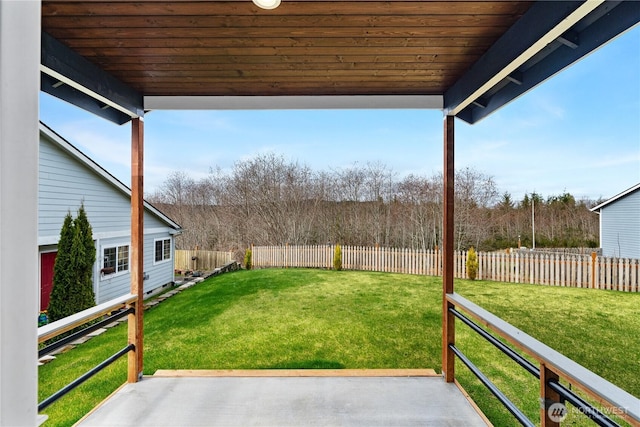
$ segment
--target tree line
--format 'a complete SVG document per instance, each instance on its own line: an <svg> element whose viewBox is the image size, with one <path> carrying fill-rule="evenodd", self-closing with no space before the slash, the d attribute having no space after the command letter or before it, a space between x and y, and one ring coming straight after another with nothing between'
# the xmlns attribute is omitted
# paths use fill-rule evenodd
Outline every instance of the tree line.
<svg viewBox="0 0 640 427"><path fill-rule="evenodd" d="M183 171L174 171L148 200L180 224L184 230L176 242L178 249L232 250L241 253L251 245L299 245L332 244L398 247L418 249L432 249L442 244L442 172L427 176L411 175L401 178L390 168L381 162L351 165L345 168L315 171L303 164L286 160L283 156L269 153L236 163L231 171L212 169L207 177L196 180ZM498 189L492 176L471 168L465 168L455 173L455 246L460 250L473 246L481 251L533 245L532 210L535 211L535 242L537 247L595 247L598 243L598 216L587 209L599 201L577 200L569 193L545 197L535 193L525 195L522 200L513 200L511 195Z"/></svg>

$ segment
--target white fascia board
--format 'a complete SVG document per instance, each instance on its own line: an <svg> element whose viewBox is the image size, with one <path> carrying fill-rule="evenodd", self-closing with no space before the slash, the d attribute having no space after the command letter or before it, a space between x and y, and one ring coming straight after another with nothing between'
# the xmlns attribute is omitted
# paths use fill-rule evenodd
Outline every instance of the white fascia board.
<svg viewBox="0 0 640 427"><path fill-rule="evenodd" d="M334 96L144 96L144 110L306 110L343 109L432 109L443 110L443 95L385 95L339 96Z"/></svg>
<svg viewBox="0 0 640 427"><path fill-rule="evenodd" d="M548 32L510 63L479 87L465 99L453 108L445 112L446 115L456 115L480 97L490 89L507 77L549 44L567 31L574 25L598 7L605 0L587 0L571 14Z"/></svg>
<svg viewBox="0 0 640 427"><path fill-rule="evenodd" d="M132 118L142 118L137 114L99 94L85 87L71 79L46 66L41 64L40 67L40 71L75 89L106 105L119 111Z"/></svg>

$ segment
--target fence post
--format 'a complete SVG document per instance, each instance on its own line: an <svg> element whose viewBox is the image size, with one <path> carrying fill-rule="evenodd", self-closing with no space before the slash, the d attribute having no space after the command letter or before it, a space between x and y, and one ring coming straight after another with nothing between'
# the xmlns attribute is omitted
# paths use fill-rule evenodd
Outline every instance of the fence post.
<svg viewBox="0 0 640 427"><path fill-rule="evenodd" d="M596 287L596 252L592 252L591 255L591 276L590 287L593 289L597 288Z"/></svg>
<svg viewBox="0 0 640 427"><path fill-rule="evenodd" d="M597 261L598 283L597 282L598 289L605 289L606 285L606 259L604 258L599 258Z"/></svg>
<svg viewBox="0 0 640 427"><path fill-rule="evenodd" d="M576 264L577 268L576 273L576 287L582 288L583 286L583 256L581 255L577 255L576 258Z"/></svg>
<svg viewBox="0 0 640 427"><path fill-rule="evenodd" d="M627 258L626 260L625 258L624 275L624 281L623 279L624 287L624 291L629 292L631 291L631 283L630 276L632 264L631 265L631 260Z"/></svg>
<svg viewBox="0 0 640 427"><path fill-rule="evenodd" d="M495 252L491 252L491 280L498 280L497 275L498 277L498 261L496 258L497 256Z"/></svg>

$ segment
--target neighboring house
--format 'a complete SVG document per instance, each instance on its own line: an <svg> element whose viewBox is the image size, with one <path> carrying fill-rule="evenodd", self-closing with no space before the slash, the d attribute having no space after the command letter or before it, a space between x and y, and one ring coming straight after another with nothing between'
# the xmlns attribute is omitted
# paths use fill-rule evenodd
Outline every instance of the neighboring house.
<svg viewBox="0 0 640 427"><path fill-rule="evenodd" d="M600 245L604 256L609 257L631 258L640 259L640 183L590 209L600 215Z"/></svg>
<svg viewBox="0 0 640 427"><path fill-rule="evenodd" d="M75 219L79 207L83 202L92 230L97 254L93 272L94 293L98 304L128 293L130 288L131 197L131 190L96 163L48 127L41 123L39 153L38 236L41 290L40 310L47 308L52 287L53 270L60 233L64 218L69 211ZM172 284L174 279L174 237L181 232L181 227L157 209L145 201L144 208L144 291L150 293L166 285Z"/></svg>

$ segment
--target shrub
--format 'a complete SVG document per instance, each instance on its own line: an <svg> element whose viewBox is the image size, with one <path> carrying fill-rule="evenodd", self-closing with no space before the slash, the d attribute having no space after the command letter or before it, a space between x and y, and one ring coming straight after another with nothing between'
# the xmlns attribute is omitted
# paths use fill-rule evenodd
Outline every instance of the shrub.
<svg viewBox="0 0 640 427"><path fill-rule="evenodd" d="M252 253L251 249L247 249L245 253L244 260L245 269L250 270L252 267Z"/></svg>
<svg viewBox="0 0 640 427"><path fill-rule="evenodd" d="M467 275L470 280L475 280L477 275L478 267L478 261L477 254L473 247L470 248L467 254L466 265Z"/></svg>
<svg viewBox="0 0 640 427"><path fill-rule="evenodd" d="M341 246L337 243L334 249L333 266L334 270L338 271L342 270L342 255Z"/></svg>

